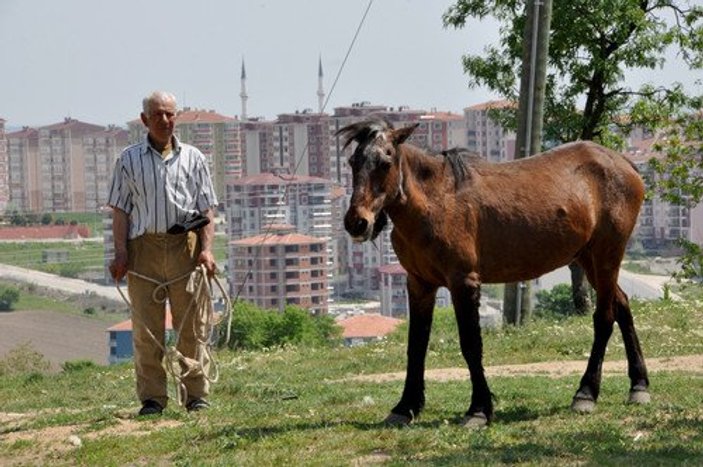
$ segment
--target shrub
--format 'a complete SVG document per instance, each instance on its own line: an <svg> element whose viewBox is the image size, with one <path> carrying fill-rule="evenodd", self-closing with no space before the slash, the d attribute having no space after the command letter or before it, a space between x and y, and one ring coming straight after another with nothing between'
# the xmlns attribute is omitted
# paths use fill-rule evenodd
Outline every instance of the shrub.
<svg viewBox="0 0 703 467"><path fill-rule="evenodd" d="M571 286L568 284L558 284L550 290L541 290L536 293L536 303L533 314L537 317L564 317L574 315L576 311L573 305Z"/></svg>
<svg viewBox="0 0 703 467"><path fill-rule="evenodd" d="M62 364L62 370L66 373L77 372L96 368L97 366L93 361L87 360L77 360L73 361L67 361Z"/></svg>
<svg viewBox="0 0 703 467"><path fill-rule="evenodd" d="M232 335L229 346L235 349L246 349L250 350L280 346L288 344L321 345L329 345L339 338L341 330L330 316L315 317L306 310L292 306L287 306L282 313L274 310L263 310L250 303L240 302L235 305L234 310Z"/></svg>
<svg viewBox="0 0 703 467"><path fill-rule="evenodd" d="M0 286L0 311L9 311L13 309L13 305L19 300L20 294L20 290L14 287L10 287Z"/></svg>
<svg viewBox="0 0 703 467"><path fill-rule="evenodd" d="M4 359L0 360L0 376L14 375L27 373L34 374L47 372L51 365L45 360L43 355L37 351L28 343L23 343L9 351L6 355Z"/></svg>
<svg viewBox="0 0 703 467"><path fill-rule="evenodd" d="M46 213L42 215L41 220L41 224L44 225L50 225L53 221L53 215L50 213Z"/></svg>

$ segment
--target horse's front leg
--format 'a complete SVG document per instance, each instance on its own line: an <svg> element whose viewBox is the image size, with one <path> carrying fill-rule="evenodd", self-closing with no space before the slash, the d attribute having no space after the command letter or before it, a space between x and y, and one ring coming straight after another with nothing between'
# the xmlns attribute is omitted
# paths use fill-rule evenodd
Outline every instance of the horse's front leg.
<svg viewBox="0 0 703 467"><path fill-rule="evenodd" d="M408 274L407 285L409 304L409 322L407 352L407 367L405 385L401 399L385 420L386 424L398 426L408 424L417 417L424 406L425 401L424 390L424 379L425 361L431 329L433 313L435 302L436 287L427 285L411 274Z"/></svg>
<svg viewBox="0 0 703 467"><path fill-rule="evenodd" d="M488 386L482 362L482 342L479 311L480 301L480 282L477 274L473 273L466 278L459 280L459 283L452 286L451 293L459 332L461 351L469 369L472 388L471 403L464 417L463 424L468 427L481 427L489 424L493 416L493 410L492 395Z"/></svg>

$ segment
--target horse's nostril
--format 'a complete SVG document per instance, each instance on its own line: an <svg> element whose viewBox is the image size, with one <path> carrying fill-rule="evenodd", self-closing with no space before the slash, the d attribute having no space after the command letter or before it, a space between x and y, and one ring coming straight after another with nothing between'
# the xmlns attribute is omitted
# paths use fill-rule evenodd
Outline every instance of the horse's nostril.
<svg viewBox="0 0 703 467"><path fill-rule="evenodd" d="M348 232L353 236L357 236L365 233L368 226L368 222L362 218L358 218L350 222L345 222L345 227Z"/></svg>

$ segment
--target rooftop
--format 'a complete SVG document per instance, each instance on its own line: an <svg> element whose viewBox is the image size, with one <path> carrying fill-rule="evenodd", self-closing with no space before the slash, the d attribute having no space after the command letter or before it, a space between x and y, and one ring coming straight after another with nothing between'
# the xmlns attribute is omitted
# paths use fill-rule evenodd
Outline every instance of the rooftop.
<svg viewBox="0 0 703 467"><path fill-rule="evenodd" d="M337 324L343 328L343 338L365 338L382 337L394 331L403 321L399 319L375 314L361 314L337 321Z"/></svg>

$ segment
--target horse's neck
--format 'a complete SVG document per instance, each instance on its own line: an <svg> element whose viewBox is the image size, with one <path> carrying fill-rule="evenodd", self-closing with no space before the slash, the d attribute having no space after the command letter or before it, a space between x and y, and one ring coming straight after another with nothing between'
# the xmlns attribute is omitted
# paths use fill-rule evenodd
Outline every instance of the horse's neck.
<svg viewBox="0 0 703 467"><path fill-rule="evenodd" d="M445 190L446 177L444 171L442 162L426 154L418 148L406 145L400 155L399 168L402 176L399 180L399 195L387 209L388 214L395 225L406 223L410 226L415 222L426 217L430 209L435 208L433 200L437 198L438 194Z"/></svg>

